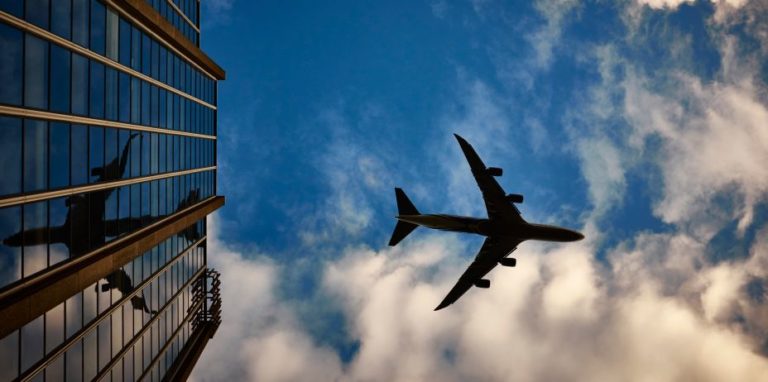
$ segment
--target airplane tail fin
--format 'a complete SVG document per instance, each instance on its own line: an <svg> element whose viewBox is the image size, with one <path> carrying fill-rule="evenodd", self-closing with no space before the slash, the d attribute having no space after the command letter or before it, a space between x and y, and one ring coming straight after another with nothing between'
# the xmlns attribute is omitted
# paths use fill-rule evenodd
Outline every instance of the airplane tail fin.
<svg viewBox="0 0 768 382"><path fill-rule="evenodd" d="M399 188L395 188L398 210L398 215L418 215L420 214L416 208L406 195L403 190ZM389 246L395 246L415 229L416 229L418 225L398 220L390 240L389 242Z"/></svg>

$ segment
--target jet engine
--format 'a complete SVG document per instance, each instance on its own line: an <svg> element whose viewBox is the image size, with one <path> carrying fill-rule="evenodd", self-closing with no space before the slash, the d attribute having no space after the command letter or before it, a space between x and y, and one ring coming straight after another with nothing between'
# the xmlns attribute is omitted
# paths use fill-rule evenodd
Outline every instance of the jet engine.
<svg viewBox="0 0 768 382"><path fill-rule="evenodd" d="M516 265L516 258L502 258L499 262L502 266L511 267L515 267Z"/></svg>
<svg viewBox="0 0 768 382"><path fill-rule="evenodd" d="M503 172L503 170L502 168L494 167L490 167L486 169L486 170L488 174L494 177L498 177L502 176Z"/></svg>
<svg viewBox="0 0 768 382"><path fill-rule="evenodd" d="M490 280L486 279L478 279L474 284L476 287L481 288L489 288L490 286Z"/></svg>
<svg viewBox="0 0 768 382"><path fill-rule="evenodd" d="M512 203L516 203L520 204L523 203L524 198L523 195L519 194L508 194L506 197L507 201Z"/></svg>

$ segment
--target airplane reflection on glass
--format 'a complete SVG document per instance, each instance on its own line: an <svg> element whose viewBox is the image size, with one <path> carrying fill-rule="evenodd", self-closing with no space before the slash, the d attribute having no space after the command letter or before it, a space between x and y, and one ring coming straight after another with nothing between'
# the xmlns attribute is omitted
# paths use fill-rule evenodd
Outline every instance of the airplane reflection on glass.
<svg viewBox="0 0 768 382"><path fill-rule="evenodd" d="M122 269L118 269L105 277L106 283L101 284L100 292L107 292L113 289L117 289L124 296L132 293L135 289L128 274ZM153 315L157 313L155 310L150 310L142 293L142 296L137 295L132 297L130 301L134 310L142 310L145 312ZM99 285L96 285L95 289L99 292Z"/></svg>
<svg viewBox="0 0 768 382"><path fill-rule="evenodd" d="M490 288L490 281L482 278L498 264L509 267L516 266L516 258L507 257L524 241L529 240L564 242L578 241L584 238L581 233L564 228L554 226L528 223L522 217L514 203L523 203L523 196L519 194L506 194L494 177L502 176L502 168L486 167L471 145L459 135L454 134L471 168L472 173L482 193L488 215L488 219L439 214L420 214L401 188L395 188L398 210L397 223L388 245L395 246L416 228L420 226L441 230L479 234L486 238L477 256L444 299L434 310L440 310L454 303L473 286L480 288Z"/></svg>

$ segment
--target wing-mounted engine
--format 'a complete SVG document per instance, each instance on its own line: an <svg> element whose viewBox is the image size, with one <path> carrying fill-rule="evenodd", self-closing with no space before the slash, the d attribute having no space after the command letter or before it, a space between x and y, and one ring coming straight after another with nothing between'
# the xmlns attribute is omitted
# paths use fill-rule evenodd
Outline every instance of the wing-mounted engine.
<svg viewBox="0 0 768 382"><path fill-rule="evenodd" d="M516 265L516 258L508 257L507 258L503 258L499 260L499 262L502 266L509 267L515 267Z"/></svg>
<svg viewBox="0 0 768 382"><path fill-rule="evenodd" d="M488 174L494 177L499 177L503 175L503 170L502 168L494 167L488 167L486 170Z"/></svg>
<svg viewBox="0 0 768 382"><path fill-rule="evenodd" d="M524 199L523 195L519 194L508 194L506 197L507 201L511 203L513 203L522 204Z"/></svg>
<svg viewBox="0 0 768 382"><path fill-rule="evenodd" d="M481 288L489 288L490 286L490 280L486 279L480 279L476 281L475 280L474 284L476 287Z"/></svg>

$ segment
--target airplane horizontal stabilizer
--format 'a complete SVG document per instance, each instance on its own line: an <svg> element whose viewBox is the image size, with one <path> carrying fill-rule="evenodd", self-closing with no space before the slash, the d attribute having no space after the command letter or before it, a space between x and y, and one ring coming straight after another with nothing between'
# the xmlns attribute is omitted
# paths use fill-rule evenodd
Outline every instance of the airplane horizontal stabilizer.
<svg viewBox="0 0 768 382"><path fill-rule="evenodd" d="M399 188L395 188L398 211L398 215L418 215L420 214L416 208L406 195L403 190ZM415 229L417 225L408 222L398 221L391 238L389 242L389 246L395 246Z"/></svg>
<svg viewBox="0 0 768 382"><path fill-rule="evenodd" d="M389 242L389 246L394 246L396 245L413 231L418 226L409 222L398 221L395 228L391 238Z"/></svg>

